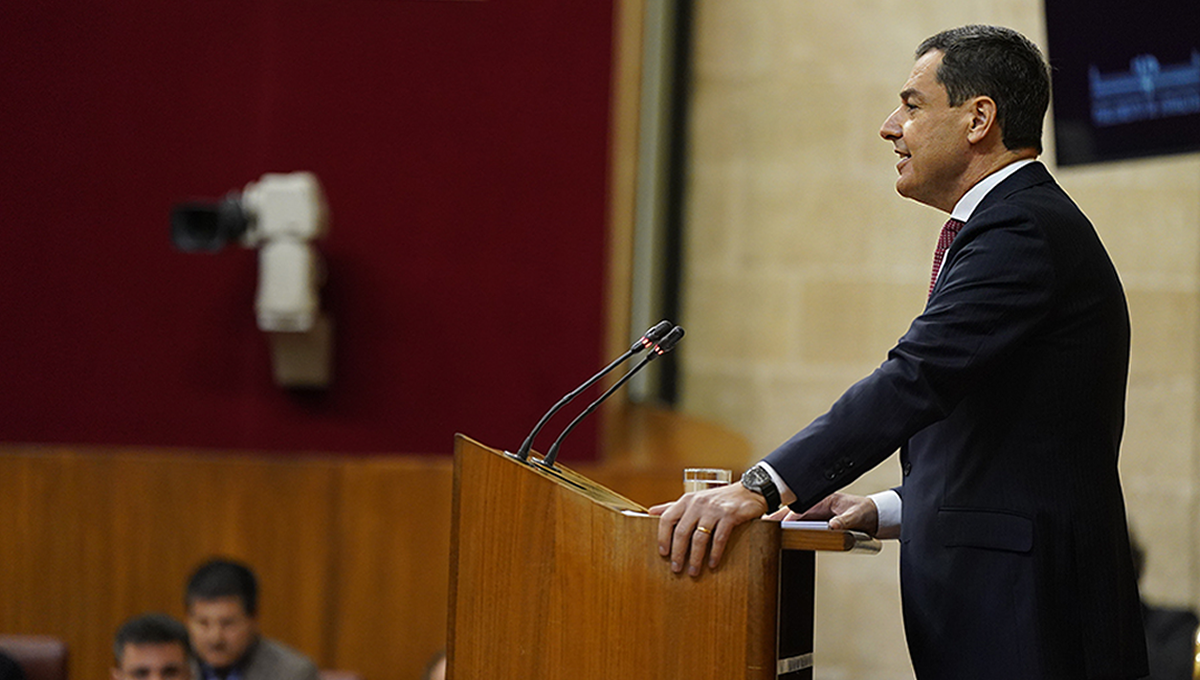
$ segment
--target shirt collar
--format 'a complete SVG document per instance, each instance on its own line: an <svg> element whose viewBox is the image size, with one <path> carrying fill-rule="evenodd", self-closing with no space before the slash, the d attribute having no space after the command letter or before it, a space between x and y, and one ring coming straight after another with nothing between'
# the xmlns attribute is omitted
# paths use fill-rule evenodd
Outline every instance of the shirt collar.
<svg viewBox="0 0 1200 680"><path fill-rule="evenodd" d="M227 669L216 669L203 662L198 660L203 680L243 680L243 672L250 658L261 642L261 637L257 637L250 645L239 660Z"/></svg>
<svg viewBox="0 0 1200 680"><path fill-rule="evenodd" d="M241 680L241 669L237 667L232 667L226 670L225 674L218 672L217 669L202 663L200 666L203 680Z"/></svg>
<svg viewBox="0 0 1200 680"><path fill-rule="evenodd" d="M966 223L986 195L1000 183L1021 168L1032 163L1037 159L1022 159L1005 166L982 179L969 189L957 203L951 213L951 218L959 220Z"/></svg>

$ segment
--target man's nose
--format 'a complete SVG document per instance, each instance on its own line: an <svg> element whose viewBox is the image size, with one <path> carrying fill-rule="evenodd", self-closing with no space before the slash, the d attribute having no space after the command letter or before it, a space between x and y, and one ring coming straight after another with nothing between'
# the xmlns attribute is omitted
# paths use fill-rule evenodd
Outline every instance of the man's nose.
<svg viewBox="0 0 1200 680"><path fill-rule="evenodd" d="M880 134L882 138L888 141L893 141L899 138L902 134L902 128L896 119L901 108L897 107L884 121L880 129Z"/></svg>

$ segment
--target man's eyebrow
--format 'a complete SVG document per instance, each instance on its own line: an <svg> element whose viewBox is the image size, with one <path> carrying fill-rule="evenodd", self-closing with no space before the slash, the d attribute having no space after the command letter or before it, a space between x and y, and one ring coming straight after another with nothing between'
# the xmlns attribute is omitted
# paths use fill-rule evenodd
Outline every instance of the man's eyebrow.
<svg viewBox="0 0 1200 680"><path fill-rule="evenodd" d="M922 96L920 91L914 88L908 88L900 92L899 96L901 100L906 101L913 98L920 99Z"/></svg>

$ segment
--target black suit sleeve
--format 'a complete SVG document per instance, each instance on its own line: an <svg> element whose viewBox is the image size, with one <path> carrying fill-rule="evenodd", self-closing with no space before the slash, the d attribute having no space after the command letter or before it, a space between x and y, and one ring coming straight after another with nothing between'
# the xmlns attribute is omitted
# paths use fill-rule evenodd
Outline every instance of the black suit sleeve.
<svg viewBox="0 0 1200 680"><path fill-rule="evenodd" d="M889 456L915 433L947 416L987 371L991 370L1036 329L1050 309L1055 273L1052 251L1033 214L1016 205L1003 203L974 216L962 230L945 258L942 274L924 312L913 323L879 368L845 392L830 410L766 457L797 497L791 508L801 511L849 483Z"/></svg>

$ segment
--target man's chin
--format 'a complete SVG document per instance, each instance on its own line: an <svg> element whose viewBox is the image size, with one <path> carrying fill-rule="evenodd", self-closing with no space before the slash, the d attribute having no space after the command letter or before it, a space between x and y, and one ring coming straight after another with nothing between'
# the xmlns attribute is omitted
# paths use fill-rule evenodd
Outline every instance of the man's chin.
<svg viewBox="0 0 1200 680"><path fill-rule="evenodd" d="M234 660L226 655L212 655L204 657L203 658L204 663L212 669L219 671L227 669L233 665Z"/></svg>
<svg viewBox="0 0 1200 680"><path fill-rule="evenodd" d="M895 186L897 193L902 197L922 203L926 202L921 199L922 193L919 186L908 177L901 176L897 180Z"/></svg>

